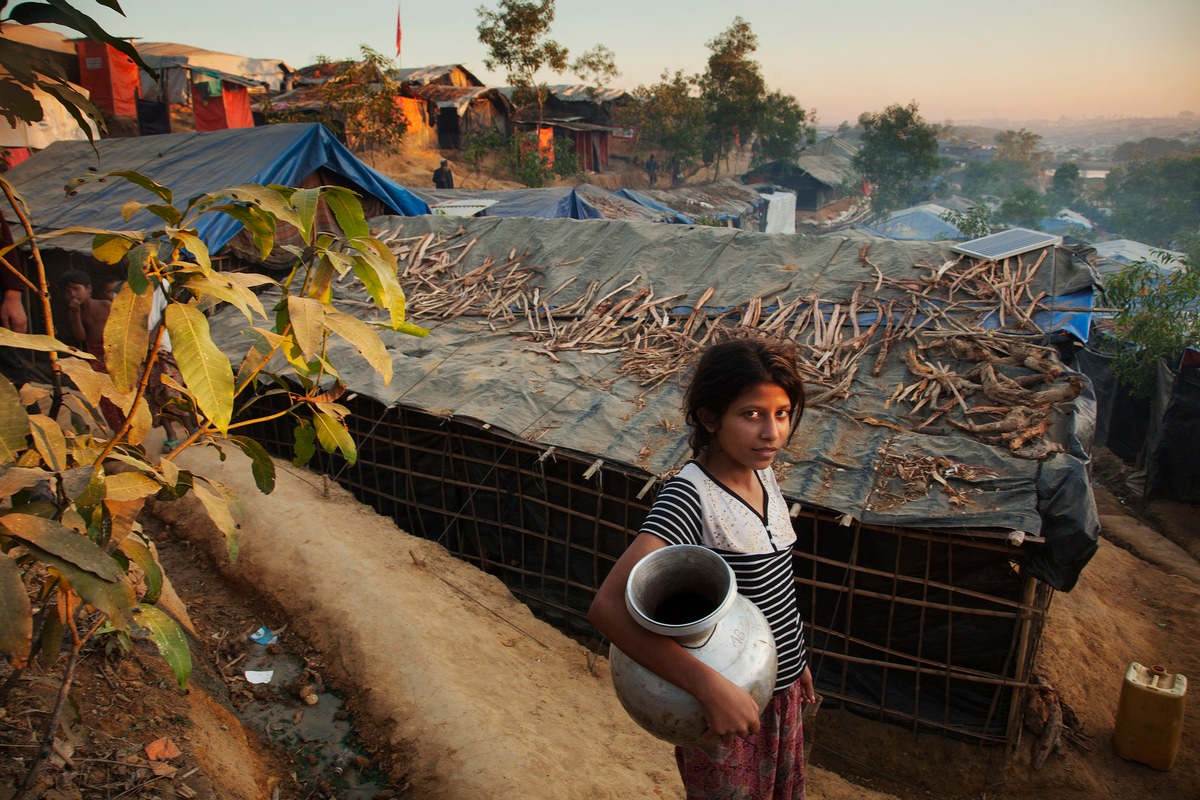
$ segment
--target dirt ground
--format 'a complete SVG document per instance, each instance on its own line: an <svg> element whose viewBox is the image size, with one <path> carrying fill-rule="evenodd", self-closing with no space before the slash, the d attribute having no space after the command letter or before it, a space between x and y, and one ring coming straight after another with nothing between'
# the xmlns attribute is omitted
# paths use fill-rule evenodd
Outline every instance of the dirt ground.
<svg viewBox="0 0 1200 800"><path fill-rule="evenodd" d="M235 488L246 501L241 558L222 568L279 606L349 692L362 730L392 756L384 761L406 796L425 798L681 797L669 748L644 734L627 719L613 698L604 660L536 619L493 578L455 559L436 544L409 536L323 479L280 462L280 483L271 496L256 495L247 466L232 456L225 462L190 463ZM1116 493L1097 487L1104 534L1099 551L1072 592L1055 594L1037 665L1079 719L1087 748L1070 744L1035 772L1030 765L1034 735L1029 732L1011 755L856 717L844 711L820 711L808 784L814 800L862 798L1015 798L1035 795L1053 800L1146 794L1167 800L1195 800L1200 782L1200 746L1194 713L1187 721L1176 766L1167 773L1116 757L1111 742L1121 682L1129 662L1157 663L1189 676L1200 672L1200 569L1184 551L1138 517ZM221 546L208 524L183 502L158 508L173 533L185 536L220 557ZM1196 508L1167 508L1177 525L1195 525Z"/></svg>

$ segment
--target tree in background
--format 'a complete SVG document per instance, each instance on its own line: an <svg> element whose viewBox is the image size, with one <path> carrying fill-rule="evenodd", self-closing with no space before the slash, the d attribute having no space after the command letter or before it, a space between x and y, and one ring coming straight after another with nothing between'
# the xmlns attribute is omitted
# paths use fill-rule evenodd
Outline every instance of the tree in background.
<svg viewBox="0 0 1200 800"><path fill-rule="evenodd" d="M731 27L706 44L711 51L706 70L699 80L699 87L705 107L708 127L708 143L717 162L729 155L740 137L743 142L757 129L762 118L766 87L759 63L750 58L757 48L757 36L751 31L749 23L739 16L735 18Z"/></svg>
<svg viewBox="0 0 1200 800"><path fill-rule="evenodd" d="M795 156L803 143L813 143L816 139L816 128L808 123L809 114L793 96L777 91L773 91L764 98L761 116L758 124L759 146L752 163L756 164L779 160L788 160Z"/></svg>
<svg viewBox="0 0 1200 800"><path fill-rule="evenodd" d="M535 74L545 66L559 73L567 68L569 51L548 36L555 17L555 0L500 0L495 12L482 5L475 10L481 20L477 28L479 41L489 49L483 63L489 70L502 66L507 72L507 80L516 90L513 100L519 105L536 102L541 120L546 95L535 83Z"/></svg>
<svg viewBox="0 0 1200 800"><path fill-rule="evenodd" d="M1160 247L1175 249L1181 245L1176 241L1195 234L1200 216L1200 153L1181 153L1148 161L1136 161L1116 167L1110 173L1106 182L1105 194L1112 204L1111 227L1124 235Z"/></svg>
<svg viewBox="0 0 1200 800"><path fill-rule="evenodd" d="M1200 295L1200 272L1192 267L1189 258L1179 259L1161 251L1153 254L1159 263L1142 261L1106 278L1104 290L1107 303L1119 309L1113 320L1114 373L1135 396L1148 396L1153 389L1158 362L1165 360L1173 366L1186 346L1200 347L1200 315L1196 306Z"/></svg>
<svg viewBox="0 0 1200 800"><path fill-rule="evenodd" d="M611 81L621 75L615 63L615 54L609 49L603 45L598 45L576 58L571 64L571 69L581 81L589 85L589 91L593 98L599 96Z"/></svg>
<svg viewBox="0 0 1200 800"><path fill-rule="evenodd" d="M1158 137L1148 137L1136 142L1125 142L1120 144L1115 148L1112 159L1116 163L1122 163L1130 161L1143 161L1195 150L1197 145L1190 145L1178 139L1169 139Z"/></svg>
<svg viewBox="0 0 1200 800"><path fill-rule="evenodd" d="M864 113L858 120L863 129L862 144L854 159L855 168L873 185L871 198L873 212L879 214L917 202L925 197L925 192L918 184L939 170L940 162L937 155L937 133L934 127L926 123L919 113L918 105L915 101L906 106L895 104L878 113Z"/></svg>
<svg viewBox="0 0 1200 800"><path fill-rule="evenodd" d="M951 209L947 210L938 217L943 221L952 224L968 239L980 238L992 234L992 228L990 216L990 212L986 206L978 205L965 213Z"/></svg>
<svg viewBox="0 0 1200 800"><path fill-rule="evenodd" d="M1020 226L1030 228L1036 228L1041 220L1046 216L1047 210L1041 193L1034 187L1027 185L1017 188L1013 193L1003 200L998 211L998 217L1002 220Z"/></svg>
<svg viewBox="0 0 1200 800"><path fill-rule="evenodd" d="M1022 128L1018 131L1007 130L995 135L995 142L997 146L996 158L1011 161L1018 162L1036 167L1040 164L1044 154L1038 148L1044 138L1040 135Z"/></svg>
<svg viewBox="0 0 1200 800"><path fill-rule="evenodd" d="M339 71L322 85L323 123L336 133L340 133L349 148L359 153L393 153L398 149L408 124L400 104L401 86L390 74L394 67L392 60L364 44L360 45L361 61L345 62ZM329 60L319 56L318 64L329 64Z"/></svg>
<svg viewBox="0 0 1200 800"><path fill-rule="evenodd" d="M619 124L637 126L639 138L655 144L676 160L682 169L691 168L699 162L704 141L705 112L703 102L695 93L696 79L685 76L682 71L675 71L674 76L664 71L658 83L648 86L640 85L631 93L639 102L618 110Z"/></svg>
<svg viewBox="0 0 1200 800"><path fill-rule="evenodd" d="M1070 208L1079 200L1082 192L1083 184L1078 164L1069 160L1059 165L1054 174L1048 196L1049 202L1053 204L1054 208Z"/></svg>

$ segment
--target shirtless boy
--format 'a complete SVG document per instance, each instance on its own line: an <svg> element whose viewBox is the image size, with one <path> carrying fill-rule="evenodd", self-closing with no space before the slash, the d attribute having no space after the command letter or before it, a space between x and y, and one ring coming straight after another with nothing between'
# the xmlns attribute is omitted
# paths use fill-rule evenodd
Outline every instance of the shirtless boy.
<svg viewBox="0 0 1200 800"><path fill-rule="evenodd" d="M91 278L85 272L78 270L69 270L61 277L60 284L62 293L67 303L68 317L73 335L93 355L100 359L104 356L103 341L105 324L111 309L111 301L91 297Z"/></svg>

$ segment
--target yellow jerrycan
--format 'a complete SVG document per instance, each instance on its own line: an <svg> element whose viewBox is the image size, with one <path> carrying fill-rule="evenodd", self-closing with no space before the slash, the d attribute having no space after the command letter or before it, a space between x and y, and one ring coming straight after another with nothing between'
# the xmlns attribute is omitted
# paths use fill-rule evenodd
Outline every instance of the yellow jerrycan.
<svg viewBox="0 0 1200 800"><path fill-rule="evenodd" d="M1132 662L1126 672L1119 699L1113 742L1116 752L1122 758L1139 762L1162 771L1171 770L1179 751L1183 728L1187 681L1184 675L1169 672L1161 665L1145 666L1137 662Z"/></svg>

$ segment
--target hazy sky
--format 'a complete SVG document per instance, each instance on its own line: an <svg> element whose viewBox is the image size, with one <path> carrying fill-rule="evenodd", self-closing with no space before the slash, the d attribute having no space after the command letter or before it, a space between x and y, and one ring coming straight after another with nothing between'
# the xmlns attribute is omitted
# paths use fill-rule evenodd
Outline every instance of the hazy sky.
<svg viewBox="0 0 1200 800"><path fill-rule="evenodd" d="M1173 116L1186 109L1200 113L1200 0L888 0L836 0L832 2L675 0L558 0L551 36L577 56L600 43L612 50L622 74L612 85L627 89L656 81L664 70L702 73L710 53L705 44L729 27L737 14L748 20L760 43L755 56L769 87L792 95L823 124L835 124L893 104L916 100L929 121L1114 116ZM497 7L496 0L203 0L120 0L126 18L87 0L75 3L112 33L152 41L171 41L245 56L280 59L297 68L313 62L318 54L337 59L357 56L360 43L394 57L396 8L402 4L403 44L398 66L461 63L490 85L504 85L505 75L487 72L476 30L479 6ZM538 78L550 82L577 82L576 76L545 73Z"/></svg>

